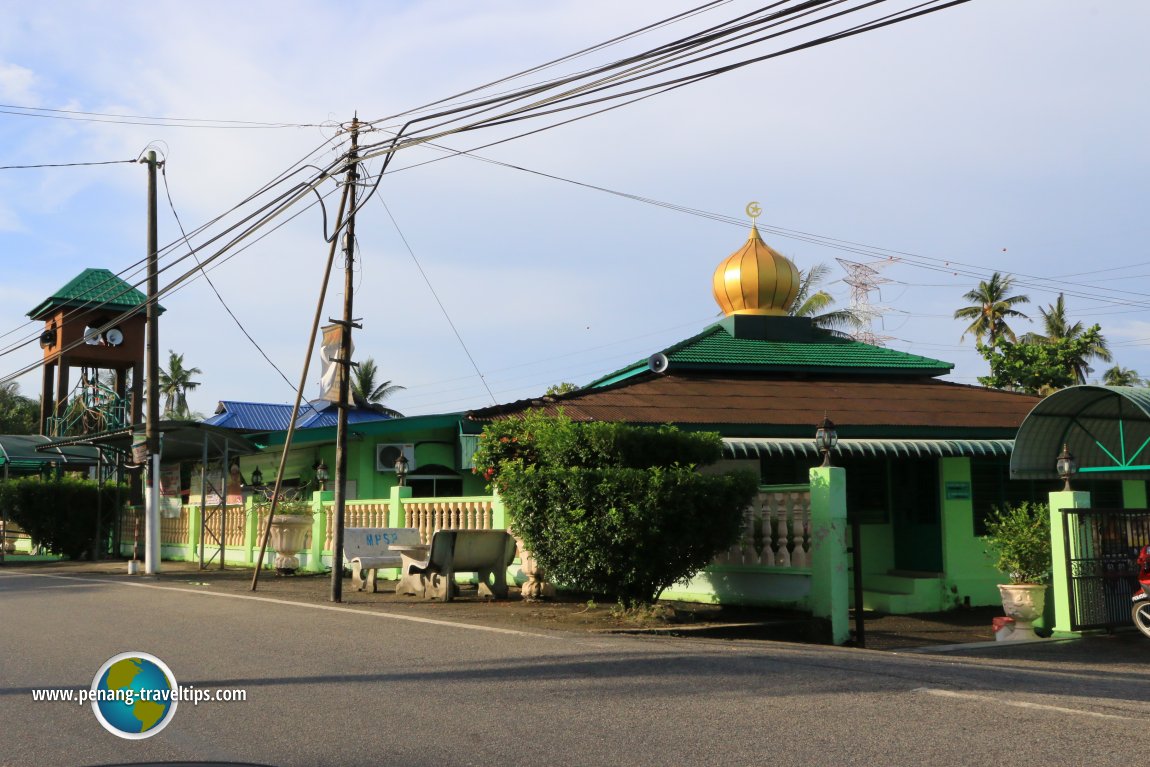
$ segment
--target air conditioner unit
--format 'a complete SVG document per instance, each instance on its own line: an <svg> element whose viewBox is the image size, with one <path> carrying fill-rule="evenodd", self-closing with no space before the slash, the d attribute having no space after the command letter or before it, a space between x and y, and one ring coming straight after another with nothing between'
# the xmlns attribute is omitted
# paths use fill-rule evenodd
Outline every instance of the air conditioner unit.
<svg viewBox="0 0 1150 767"><path fill-rule="evenodd" d="M408 462L407 471L414 471L417 467L415 460L415 449L413 444L404 444L395 443L391 444L376 444L376 471L381 472L394 472L396 462L401 454L405 456Z"/></svg>

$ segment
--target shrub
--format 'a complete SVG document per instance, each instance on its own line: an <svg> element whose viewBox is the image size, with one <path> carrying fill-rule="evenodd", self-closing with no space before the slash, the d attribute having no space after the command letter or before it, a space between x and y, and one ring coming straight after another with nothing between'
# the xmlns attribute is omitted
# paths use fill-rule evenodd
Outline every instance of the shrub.
<svg viewBox="0 0 1150 767"><path fill-rule="evenodd" d="M56 554L62 554L74 559L90 550L96 533L98 493L103 495L100 501L102 540L109 533L116 517L116 486L106 484L102 489L93 481L66 476L59 479L42 480L38 477L23 478L0 483L0 509L26 532L35 544L44 546ZM121 498L127 498L127 488L121 488Z"/></svg>
<svg viewBox="0 0 1150 767"><path fill-rule="evenodd" d="M513 526L537 560L555 579L577 590L604 595L629 605L655 601L666 588L695 574L737 539L743 510L757 489L757 477L748 472L703 477L687 467L617 468L574 468L533 466L506 472L504 498L513 515Z"/></svg>
<svg viewBox="0 0 1150 767"><path fill-rule="evenodd" d="M576 423L561 414L553 417L531 410L523 417L493 422L483 432L474 465L503 496L512 519L512 527L545 570L566 586L634 605L654 601L668 587L695 574L738 537L742 512L757 490L758 478L750 472L707 477L694 472L695 465L714 463L722 454L719 434L683 432L672 426L654 428L604 422Z"/></svg>
<svg viewBox="0 0 1150 767"><path fill-rule="evenodd" d="M995 568L1008 576L1012 584L1042 584L1049 580L1051 568L1051 551L1049 511L1045 504L1026 502L1021 504L1000 509L996 507L987 522L988 533L984 538L992 554L996 556Z"/></svg>

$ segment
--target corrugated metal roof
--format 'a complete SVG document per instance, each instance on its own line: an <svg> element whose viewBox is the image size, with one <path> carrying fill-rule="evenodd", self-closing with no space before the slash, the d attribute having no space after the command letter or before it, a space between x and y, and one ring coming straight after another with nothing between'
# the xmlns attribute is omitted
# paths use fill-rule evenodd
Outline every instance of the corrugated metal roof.
<svg viewBox="0 0 1150 767"><path fill-rule="evenodd" d="M1010 456L1015 441L1007 439L952 439L925 439L911 440L889 439L840 439L835 450L835 454L856 457L942 457L965 456ZM820 456L813 439L783 438L751 439L735 438L724 438L724 458L742 458L796 456L816 458Z"/></svg>
<svg viewBox="0 0 1150 767"><path fill-rule="evenodd" d="M1011 476L1021 478L1057 478L1056 461L1064 443L1078 461L1080 473L1114 479L1150 479L1150 389L1142 387L1115 387L1084 385L1060 390L1038 402L1022 423L1016 438L1016 449L1011 460Z"/></svg>
<svg viewBox="0 0 1150 767"><path fill-rule="evenodd" d="M1028 412L1039 401L1037 397L952 383L932 378L805 378L743 374L671 373L664 375L648 374L611 388L587 389L557 398L543 398L476 410L468 414L472 420L485 420L520 413L532 407L554 414L560 409L573 420L623 421L632 423L700 425L732 434L755 436L810 436L826 414L838 425L840 435L852 437L945 437L1012 438Z"/></svg>
<svg viewBox="0 0 1150 767"><path fill-rule="evenodd" d="M662 350L672 368L710 369L725 368L744 370L764 369L791 372L811 372L848 371L854 373L913 373L933 375L945 374L954 367L951 363L817 332L808 340L768 340L734 337L720 324L709 326L700 334ZM648 360L642 360L590 383L588 387L601 387L620 382L648 370Z"/></svg>
<svg viewBox="0 0 1150 767"><path fill-rule="evenodd" d="M70 466L96 465L98 452L95 448L82 446L53 447L42 450L38 449L53 441L43 435L0 435L0 465L7 465L17 469L35 470L51 462L55 462Z"/></svg>
<svg viewBox="0 0 1150 767"><path fill-rule="evenodd" d="M61 306L81 306L114 310L121 310L144 306L148 300L144 294L107 269L90 268L85 270L29 312L28 316L37 319ZM158 307L160 312L164 311L162 307Z"/></svg>
<svg viewBox="0 0 1150 767"><path fill-rule="evenodd" d="M258 403L230 401L220 401L215 415L202 422L209 425L238 430L266 432L282 431L288 428L293 406L286 404ZM297 429L305 429L335 426L338 418L338 410L332 402L321 400L301 404ZM390 417L367 408L349 408L348 422L354 424L364 423L390 419Z"/></svg>

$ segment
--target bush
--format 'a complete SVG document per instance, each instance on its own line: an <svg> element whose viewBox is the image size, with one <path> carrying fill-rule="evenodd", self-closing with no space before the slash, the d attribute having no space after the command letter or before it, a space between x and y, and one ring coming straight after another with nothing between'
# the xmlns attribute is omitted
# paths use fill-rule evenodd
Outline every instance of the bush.
<svg viewBox="0 0 1150 767"><path fill-rule="evenodd" d="M689 433L670 426L654 428L602 422L576 423L562 415L550 417L534 410L521 417L494 422L483 430L474 465L503 496L512 519L512 527L545 570L564 585L634 605L654 601L668 586L691 577L737 539L743 511L758 488L758 477L747 472L707 477L694 472L695 465L710 464L721 458L721 439L717 433Z"/></svg>
<svg viewBox="0 0 1150 767"><path fill-rule="evenodd" d="M988 534L984 538L992 554L996 556L995 568L1009 577L1012 584L1045 584L1050 576L1052 558L1048 507L1044 504L1026 502L1015 506L1009 506L1004 509L995 508L987 523Z"/></svg>
<svg viewBox="0 0 1150 767"><path fill-rule="evenodd" d="M45 547L55 554L61 554L76 559L90 550L95 537L97 516L97 496L102 493L101 506L101 523L102 539L106 539L116 517L116 485L105 485L101 491L96 482L65 476L59 479L43 481L38 477L23 478L0 483L0 510L29 534L34 543ZM121 488L123 498L127 497L127 488Z"/></svg>
<svg viewBox="0 0 1150 767"><path fill-rule="evenodd" d="M655 601L666 588L695 574L738 538L742 512L757 489L758 478L749 472L712 476L699 475L687 467L616 468L532 467L506 472L504 498L513 515L513 526L542 567L554 578L572 588L633 605Z"/></svg>

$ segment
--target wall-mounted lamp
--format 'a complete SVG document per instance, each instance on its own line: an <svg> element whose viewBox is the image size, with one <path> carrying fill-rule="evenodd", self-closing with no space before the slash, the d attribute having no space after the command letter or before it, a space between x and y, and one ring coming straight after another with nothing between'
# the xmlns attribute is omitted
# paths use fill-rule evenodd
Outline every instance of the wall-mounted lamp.
<svg viewBox="0 0 1150 767"><path fill-rule="evenodd" d="M820 467L829 467L832 465L830 459L830 454L837 444L838 440L837 432L833 423L830 419L825 416L823 421L816 431L815 439L816 447L819 451L823 453L823 462Z"/></svg>
<svg viewBox="0 0 1150 767"><path fill-rule="evenodd" d="M1064 491L1071 491L1070 477L1078 471L1078 463L1074 456L1068 451L1068 445L1064 443L1062 450L1056 460L1056 469L1059 475L1064 481Z"/></svg>

